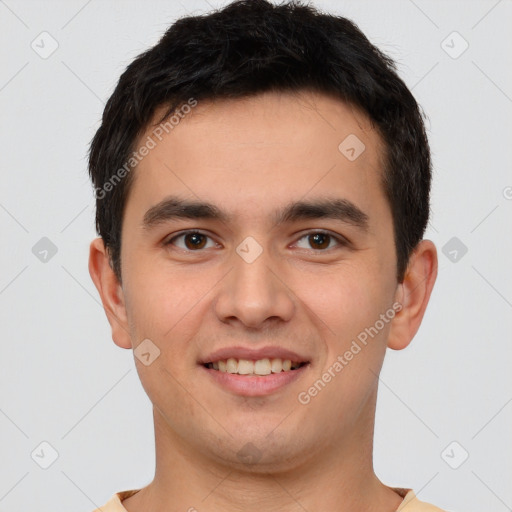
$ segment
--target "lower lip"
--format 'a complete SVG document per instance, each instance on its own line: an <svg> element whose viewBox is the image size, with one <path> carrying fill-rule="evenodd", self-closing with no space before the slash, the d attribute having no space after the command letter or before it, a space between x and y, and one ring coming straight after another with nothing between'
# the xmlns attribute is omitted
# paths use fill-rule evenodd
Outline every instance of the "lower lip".
<svg viewBox="0 0 512 512"><path fill-rule="evenodd" d="M264 376L247 376L229 373L207 368L201 365L200 367L216 382L221 386L226 389L237 394L245 396L262 396L270 394L277 391L300 378L308 368L310 364L305 364L297 369L278 373L274 373Z"/></svg>

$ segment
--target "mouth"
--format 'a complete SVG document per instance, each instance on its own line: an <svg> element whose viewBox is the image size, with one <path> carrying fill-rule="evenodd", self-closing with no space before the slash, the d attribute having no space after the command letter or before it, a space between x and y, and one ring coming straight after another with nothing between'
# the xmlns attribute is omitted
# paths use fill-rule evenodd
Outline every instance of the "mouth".
<svg viewBox="0 0 512 512"><path fill-rule="evenodd" d="M293 383L297 383L301 379L306 379L313 361L311 357L305 354L300 354L283 346L275 345L268 345L257 348L245 346L224 347L216 350L198 360L198 366L210 383L219 388L236 395L249 397L266 396L288 389Z"/></svg>
<svg viewBox="0 0 512 512"><path fill-rule="evenodd" d="M308 371L311 363L307 361L298 361L290 359L271 358L253 359L238 359L232 357L225 359L219 359L198 365L214 385L235 395L249 397L259 397L268 396L286 388L305 376Z"/></svg>
<svg viewBox="0 0 512 512"><path fill-rule="evenodd" d="M205 368L223 373L233 374L251 377L257 376L264 377L273 374L278 374L284 372L292 372L297 370L304 366L309 364L309 362L303 361L293 361L289 359L271 358L265 358L256 360L244 359L228 358L209 362L202 364Z"/></svg>

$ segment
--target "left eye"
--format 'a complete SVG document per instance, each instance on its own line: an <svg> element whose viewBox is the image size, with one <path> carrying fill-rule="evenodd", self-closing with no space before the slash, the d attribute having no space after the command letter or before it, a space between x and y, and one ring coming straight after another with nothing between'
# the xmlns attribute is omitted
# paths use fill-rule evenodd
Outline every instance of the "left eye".
<svg viewBox="0 0 512 512"><path fill-rule="evenodd" d="M310 247L302 247L307 249L312 248L316 250L324 250L332 248L331 243L332 242L336 241L338 245L344 245L343 240L340 238L325 232L314 232L305 235L299 239L299 243L302 240L306 240Z"/></svg>

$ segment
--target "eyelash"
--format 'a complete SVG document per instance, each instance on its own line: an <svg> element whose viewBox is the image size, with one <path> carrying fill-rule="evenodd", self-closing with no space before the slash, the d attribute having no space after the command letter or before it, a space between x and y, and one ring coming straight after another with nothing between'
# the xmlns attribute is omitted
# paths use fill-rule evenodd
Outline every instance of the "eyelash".
<svg viewBox="0 0 512 512"><path fill-rule="evenodd" d="M337 242L339 247L345 247L349 245L349 241L339 235L335 235L327 231L319 230L313 230L303 235L298 239L299 241L312 235L321 234L329 237ZM188 230L176 235L164 243L165 246L172 245L175 240L188 235L195 234L203 236L212 239L209 235L196 230ZM316 252L325 252L330 251L333 247L326 249L310 249ZM178 248L187 252L201 252L203 249L194 250Z"/></svg>

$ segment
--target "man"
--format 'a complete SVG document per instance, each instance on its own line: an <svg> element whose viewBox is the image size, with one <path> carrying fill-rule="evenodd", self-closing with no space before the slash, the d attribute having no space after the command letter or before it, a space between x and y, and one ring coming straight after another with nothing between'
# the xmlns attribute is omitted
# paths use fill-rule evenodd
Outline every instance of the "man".
<svg viewBox="0 0 512 512"><path fill-rule="evenodd" d="M391 488L380 482L373 470L372 451L378 377L387 347L398 350L408 346L421 322L436 278L437 260L435 245L422 238L428 220L431 167L429 147L418 105L387 59L350 21L298 4L273 5L263 0L237 1L210 15L178 19L156 46L137 58L122 75L106 109L90 150L90 172L96 193L98 238L91 243L89 267L118 346L133 350L140 380L153 405L156 451L155 477L147 487L116 493L101 511L337 511L424 512L441 510L418 500L412 489Z"/></svg>

